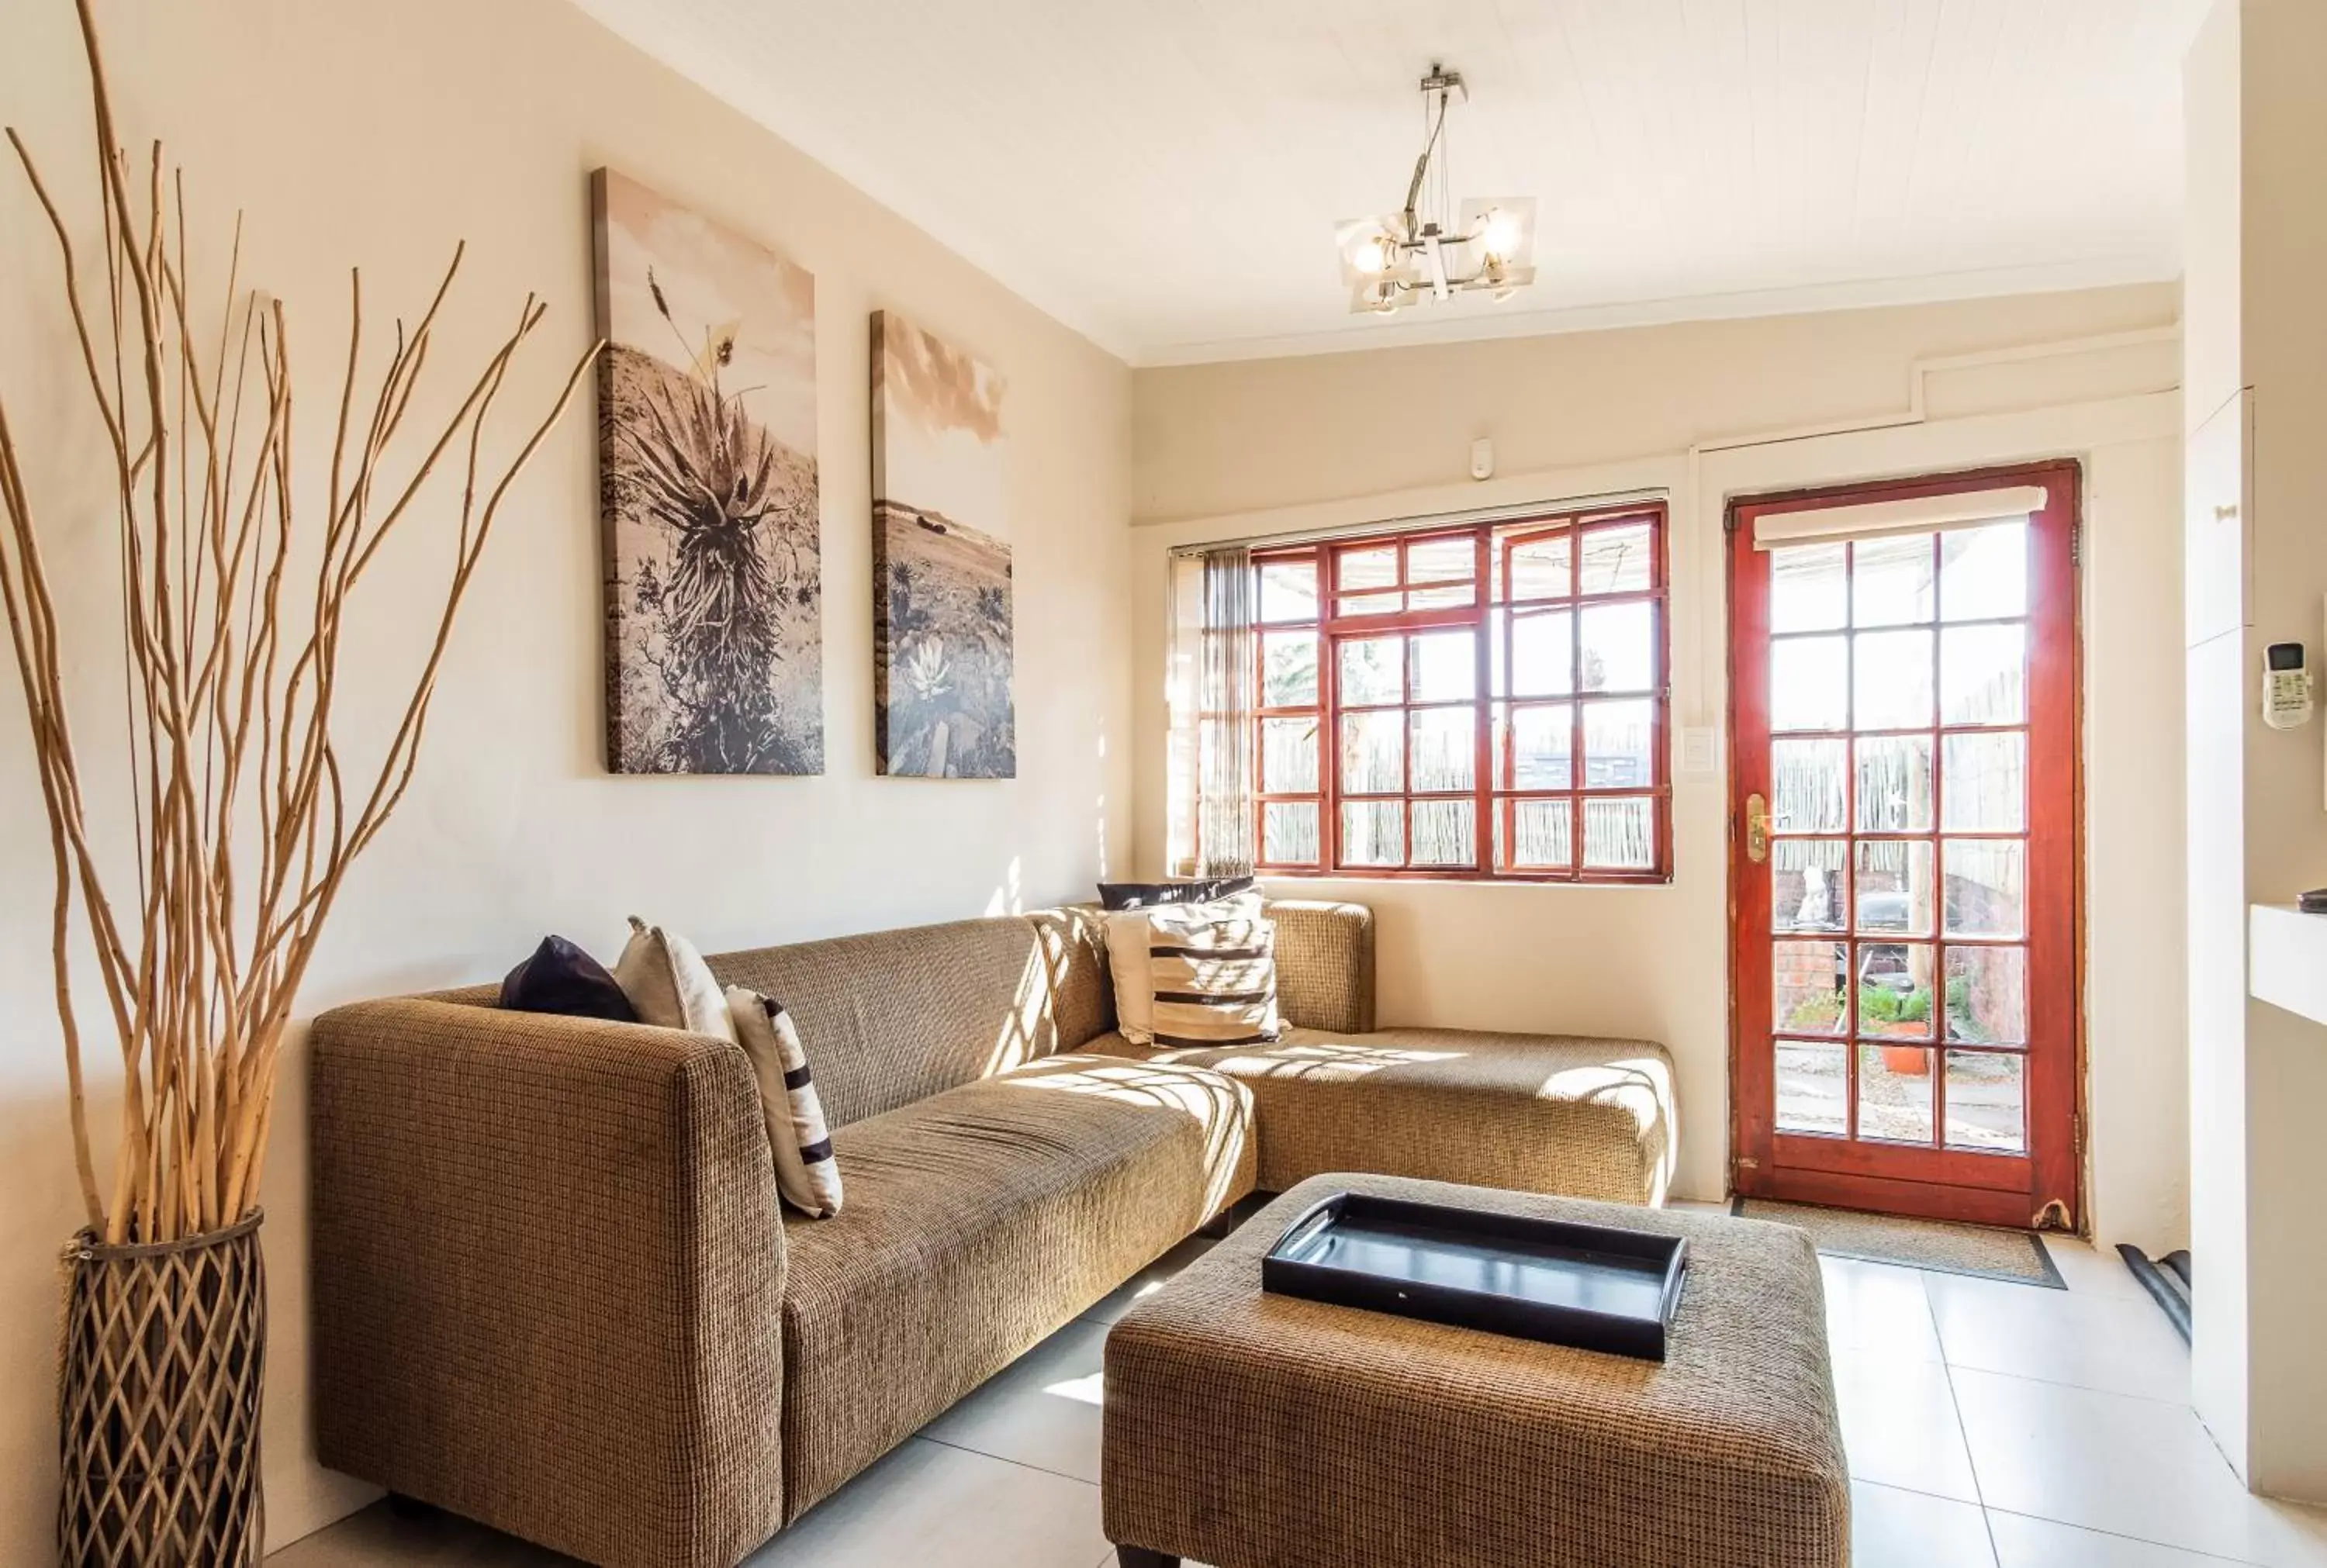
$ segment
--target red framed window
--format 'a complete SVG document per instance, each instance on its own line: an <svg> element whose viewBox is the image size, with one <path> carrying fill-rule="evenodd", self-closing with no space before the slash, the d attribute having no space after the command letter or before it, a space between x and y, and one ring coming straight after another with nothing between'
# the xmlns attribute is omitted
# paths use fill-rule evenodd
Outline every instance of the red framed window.
<svg viewBox="0 0 2327 1568"><path fill-rule="evenodd" d="M1258 610L1255 762L1259 870L1270 874L1629 882L1668 881L1671 866L1668 579L1665 508L1652 504L1255 550Z"/></svg>

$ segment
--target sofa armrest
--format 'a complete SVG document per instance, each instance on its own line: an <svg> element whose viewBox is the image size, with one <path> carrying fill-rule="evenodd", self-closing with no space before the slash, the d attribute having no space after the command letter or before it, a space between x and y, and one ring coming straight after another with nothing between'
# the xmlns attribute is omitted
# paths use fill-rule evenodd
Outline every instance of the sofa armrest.
<svg viewBox="0 0 2327 1568"><path fill-rule="evenodd" d="M744 1055L730 1042L670 1031L415 998L344 1007L315 1021L311 1087L313 1367L318 1455L325 1464L607 1568L730 1568L781 1525L780 1311L785 1256L773 1169L754 1080Z"/></svg>
<svg viewBox="0 0 2327 1568"><path fill-rule="evenodd" d="M1369 1032L1375 1028L1374 916L1368 907L1352 903L1304 901L1270 901L1266 911L1276 925L1280 1013L1287 1022L1299 1026L1339 1032Z"/></svg>

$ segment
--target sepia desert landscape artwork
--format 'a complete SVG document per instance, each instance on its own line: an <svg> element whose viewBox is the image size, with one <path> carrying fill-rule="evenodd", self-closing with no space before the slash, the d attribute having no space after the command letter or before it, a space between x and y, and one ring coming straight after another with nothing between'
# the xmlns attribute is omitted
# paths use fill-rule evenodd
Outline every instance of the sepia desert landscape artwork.
<svg viewBox="0 0 2327 1568"><path fill-rule="evenodd" d="M881 771L889 775L965 779L1011 779L1016 775L1011 555L999 537L1005 508L1004 383L993 370L891 311L873 320L876 743Z"/></svg>
<svg viewBox="0 0 2327 1568"><path fill-rule="evenodd" d="M610 344L599 369L601 482L606 592L608 768L618 774L819 774L823 770L821 589L812 275L766 249L608 169L593 176L598 327Z"/></svg>

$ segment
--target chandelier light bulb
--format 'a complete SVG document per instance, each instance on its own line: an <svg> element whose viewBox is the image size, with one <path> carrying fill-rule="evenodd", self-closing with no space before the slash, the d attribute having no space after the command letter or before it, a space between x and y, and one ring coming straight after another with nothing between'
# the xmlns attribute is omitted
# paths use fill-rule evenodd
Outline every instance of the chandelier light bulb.
<svg viewBox="0 0 2327 1568"><path fill-rule="evenodd" d="M1385 270L1388 264L1387 247L1378 236L1363 238L1351 249L1350 263L1359 272L1369 275L1377 275Z"/></svg>
<svg viewBox="0 0 2327 1568"><path fill-rule="evenodd" d="M1519 215L1505 208L1496 207L1489 210L1481 236L1482 247L1487 257L1499 260L1510 257L1518 251L1525 238L1525 225Z"/></svg>

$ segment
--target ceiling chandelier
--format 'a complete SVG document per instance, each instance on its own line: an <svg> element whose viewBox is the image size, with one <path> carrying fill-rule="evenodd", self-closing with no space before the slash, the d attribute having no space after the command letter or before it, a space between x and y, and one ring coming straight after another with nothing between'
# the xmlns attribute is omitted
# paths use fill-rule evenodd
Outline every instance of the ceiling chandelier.
<svg viewBox="0 0 2327 1568"><path fill-rule="evenodd" d="M1415 164L1402 210L1388 216L1346 220L1336 229L1344 283L1350 286L1352 313L1387 314L1426 298L1446 300L1459 294L1485 292L1500 302L1534 281L1535 202L1529 198L1465 199L1450 222L1448 110L1454 101L1469 101L1462 74L1435 63L1421 82L1425 141Z"/></svg>

